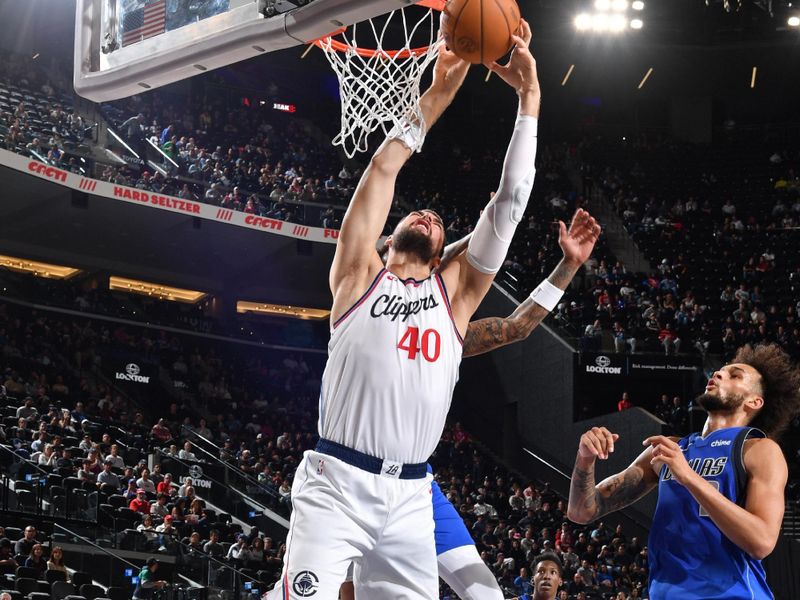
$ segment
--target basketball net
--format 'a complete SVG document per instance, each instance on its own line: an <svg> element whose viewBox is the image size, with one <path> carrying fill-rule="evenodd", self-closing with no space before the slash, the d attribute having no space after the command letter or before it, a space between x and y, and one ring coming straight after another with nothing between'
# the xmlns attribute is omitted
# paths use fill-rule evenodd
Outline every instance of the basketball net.
<svg viewBox="0 0 800 600"><path fill-rule="evenodd" d="M380 128L386 136L395 127L401 130L404 122L423 122L419 105L421 76L436 57L443 41L438 38L437 26L439 11L444 3L434 0L420 3L429 10L415 22L403 9L398 9L380 18L386 20L380 25L371 19L336 32L315 42L324 52L338 79L341 102L341 119L340 130L332 143L341 147L349 158L368 149L368 136ZM385 49L384 40L392 23L397 30L401 25L405 43L402 49ZM428 44L412 48L414 41ZM413 151L419 151L423 137Z"/></svg>

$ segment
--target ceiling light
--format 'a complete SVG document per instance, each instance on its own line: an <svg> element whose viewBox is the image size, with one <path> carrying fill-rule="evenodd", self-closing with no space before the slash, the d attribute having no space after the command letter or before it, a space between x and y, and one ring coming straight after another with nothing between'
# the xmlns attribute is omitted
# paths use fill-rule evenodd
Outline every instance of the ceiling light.
<svg viewBox="0 0 800 600"><path fill-rule="evenodd" d="M79 273L79 269L23 259L4 255L0 255L0 266L11 270L35 275L39 277L55 279L67 279Z"/></svg>
<svg viewBox="0 0 800 600"><path fill-rule="evenodd" d="M633 29L641 29L643 26L643 21L640 19L632 19L630 22L630 27Z"/></svg>
<svg viewBox="0 0 800 600"><path fill-rule="evenodd" d="M607 11L611 9L612 4L611 0L595 0L595 8L600 11Z"/></svg>
<svg viewBox="0 0 800 600"><path fill-rule="evenodd" d="M592 20L591 15L584 13L578 15L575 19L574 23L576 28L581 31L587 30L592 26Z"/></svg>
<svg viewBox="0 0 800 600"><path fill-rule="evenodd" d="M132 293L147 296L161 300L195 304L207 295L206 293L198 291L184 289L120 277L112 276L109 279L109 289L115 291Z"/></svg>
<svg viewBox="0 0 800 600"><path fill-rule="evenodd" d="M792 16L787 19L787 24L792 27L796 27L800 26L800 17L796 16Z"/></svg>
<svg viewBox="0 0 800 600"><path fill-rule="evenodd" d="M644 2L641 0L634 0L631 5L632 10L641 11L644 9Z"/></svg>
<svg viewBox="0 0 800 600"><path fill-rule="evenodd" d="M592 18L592 29L595 31L605 31L608 27L608 16L604 14L595 14Z"/></svg>
<svg viewBox="0 0 800 600"><path fill-rule="evenodd" d="M613 11L622 12L628 9L628 0L612 0L612 7Z"/></svg>
<svg viewBox="0 0 800 600"><path fill-rule="evenodd" d="M305 320L324 320L330 317L330 310L292 306L244 301L237 301L236 309L238 313L256 313L277 316L297 318Z"/></svg>
<svg viewBox="0 0 800 600"><path fill-rule="evenodd" d="M617 14L611 16L608 21L608 25L607 26L609 31L617 33L625 30L628 24L627 19L623 15Z"/></svg>

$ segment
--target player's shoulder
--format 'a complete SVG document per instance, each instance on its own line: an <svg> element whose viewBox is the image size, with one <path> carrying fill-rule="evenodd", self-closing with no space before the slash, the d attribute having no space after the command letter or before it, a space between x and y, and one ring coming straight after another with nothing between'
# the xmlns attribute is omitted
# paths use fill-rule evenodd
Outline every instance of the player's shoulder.
<svg viewBox="0 0 800 600"><path fill-rule="evenodd" d="M743 447L743 456L746 467L748 471L754 468L757 468L781 466L786 467L786 461L782 450L779 445L774 440L764 437L762 438L750 438L745 441Z"/></svg>

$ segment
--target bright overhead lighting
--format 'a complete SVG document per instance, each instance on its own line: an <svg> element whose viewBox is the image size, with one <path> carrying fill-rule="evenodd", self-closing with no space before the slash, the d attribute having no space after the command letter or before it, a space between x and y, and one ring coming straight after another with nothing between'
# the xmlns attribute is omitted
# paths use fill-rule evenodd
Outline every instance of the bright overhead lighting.
<svg viewBox="0 0 800 600"><path fill-rule="evenodd" d="M109 279L109 289L113 291L125 292L148 296L161 300L195 304L207 295L206 293L198 291L184 289L120 277L112 276Z"/></svg>
<svg viewBox="0 0 800 600"><path fill-rule="evenodd" d="M632 19L630 23L630 27L634 29L641 29L643 26L643 21L640 19Z"/></svg>
<svg viewBox="0 0 800 600"><path fill-rule="evenodd" d="M639 91L640 90L642 89L653 72L653 67L650 67L646 73L638 86Z"/></svg>
<svg viewBox="0 0 800 600"><path fill-rule="evenodd" d="M31 274L38 277L54 279L68 279L79 273L80 269L56 265L3 255L0 255L0 266L11 270Z"/></svg>
<svg viewBox="0 0 800 600"><path fill-rule="evenodd" d="M628 24L627 19L622 15L617 14L611 16L608 21L608 30L612 32L617 33L625 30Z"/></svg>
<svg viewBox="0 0 800 600"><path fill-rule="evenodd" d="M330 310L301 307L244 301L237 301L237 305L236 309L238 313L255 313L286 317L297 318L305 320L324 320L330 317Z"/></svg>
<svg viewBox="0 0 800 600"><path fill-rule="evenodd" d="M592 18L592 29L595 31L604 31L608 28L608 24L609 20L607 15L603 14L595 14Z"/></svg>
<svg viewBox="0 0 800 600"><path fill-rule="evenodd" d="M632 10L641 11L644 9L644 2L641 0L634 0L631 5Z"/></svg>
<svg viewBox="0 0 800 600"><path fill-rule="evenodd" d="M600 11L610 11L612 4L611 0L595 0L595 8Z"/></svg>
<svg viewBox="0 0 800 600"><path fill-rule="evenodd" d="M581 31L587 30L592 26L592 20L591 15L584 13L578 15L575 19L574 23L576 28Z"/></svg>
<svg viewBox="0 0 800 600"><path fill-rule="evenodd" d="M626 11L628 7L628 0L612 0L612 8L614 11L621 12Z"/></svg>
<svg viewBox="0 0 800 600"><path fill-rule="evenodd" d="M757 66L754 66L752 70L750 86L751 89L754 89L756 84L757 72Z"/></svg>
<svg viewBox="0 0 800 600"><path fill-rule="evenodd" d="M566 73L561 83L562 87L566 85L575 67L575 64L571 64Z"/></svg>
<svg viewBox="0 0 800 600"><path fill-rule="evenodd" d="M787 19L787 24L792 27L796 27L800 26L800 17L796 16L792 16Z"/></svg>

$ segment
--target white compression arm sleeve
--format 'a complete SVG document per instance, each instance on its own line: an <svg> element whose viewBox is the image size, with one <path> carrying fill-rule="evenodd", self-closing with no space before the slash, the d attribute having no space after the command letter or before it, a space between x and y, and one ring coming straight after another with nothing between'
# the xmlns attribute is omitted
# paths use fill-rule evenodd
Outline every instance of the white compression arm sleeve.
<svg viewBox="0 0 800 600"><path fill-rule="evenodd" d="M535 174L535 161L537 146L538 118L526 115L518 115L505 159L499 187L495 195L486 207L479 220L468 246L467 259L471 266L482 273L493 274L499 270L504 261L516 228L523 215L533 186Z"/></svg>

